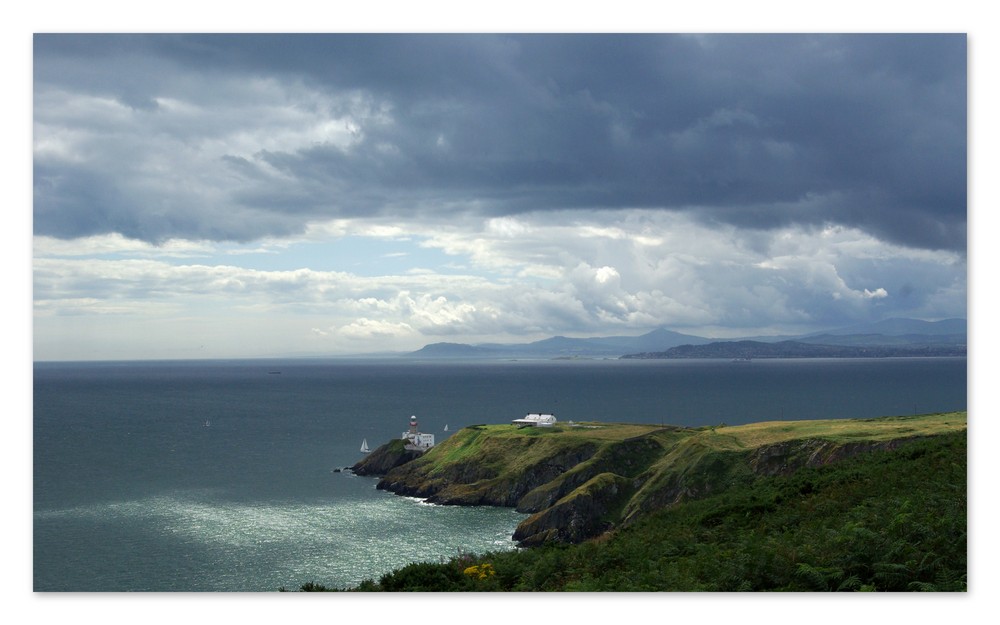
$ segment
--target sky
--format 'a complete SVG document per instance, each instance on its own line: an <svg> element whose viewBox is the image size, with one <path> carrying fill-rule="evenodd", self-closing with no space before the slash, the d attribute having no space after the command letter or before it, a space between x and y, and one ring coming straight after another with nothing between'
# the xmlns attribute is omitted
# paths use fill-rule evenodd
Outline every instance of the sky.
<svg viewBox="0 0 1000 625"><path fill-rule="evenodd" d="M944 34L274 34L34 34L32 45L32 319L34 360L205 358L335 355L415 350L430 342L526 342L552 336L638 335L660 327L711 338L800 334L901 316L932 320L968 316L968 39L961 31Z"/></svg>

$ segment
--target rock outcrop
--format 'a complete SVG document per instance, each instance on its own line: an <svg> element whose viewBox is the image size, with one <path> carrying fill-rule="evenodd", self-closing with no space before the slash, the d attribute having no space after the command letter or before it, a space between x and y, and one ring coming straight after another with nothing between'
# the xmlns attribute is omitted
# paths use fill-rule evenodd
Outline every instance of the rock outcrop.
<svg viewBox="0 0 1000 625"><path fill-rule="evenodd" d="M589 480L570 494L520 523L512 537L523 546L539 545L547 541L554 541L576 543L598 535L614 527L616 514L622 504L634 491L632 480L612 473L602 473Z"/></svg>
<svg viewBox="0 0 1000 625"><path fill-rule="evenodd" d="M387 472L376 487L401 495L426 498L429 502L448 505L486 505L516 507L526 494L539 487L552 481L591 457L600 448L596 442L584 442L579 444L552 446L544 439L527 437L523 440L481 441L477 455L449 464L436 464L431 457L399 466ZM511 470L510 464L518 464L517 470Z"/></svg>

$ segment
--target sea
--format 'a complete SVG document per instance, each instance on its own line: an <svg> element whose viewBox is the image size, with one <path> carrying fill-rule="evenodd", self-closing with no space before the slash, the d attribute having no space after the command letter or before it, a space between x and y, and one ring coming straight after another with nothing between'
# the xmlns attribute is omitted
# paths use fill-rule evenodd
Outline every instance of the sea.
<svg viewBox="0 0 1000 625"><path fill-rule="evenodd" d="M719 360L610 360L426 361L384 359L334 359L94 362L38 362L33 364L33 590L41 592L271 592L311 582L333 588L350 588L412 562L445 560L459 554L516 549L509 536L525 515L504 508L439 506L376 489L377 479L343 471L362 458L362 440L372 448L401 436L412 417L439 442L468 425L508 422L532 412L554 413L560 421L601 421L690 426L751 423L756 421L880 417L967 409L967 363L965 358L812 359L735 362Z"/></svg>

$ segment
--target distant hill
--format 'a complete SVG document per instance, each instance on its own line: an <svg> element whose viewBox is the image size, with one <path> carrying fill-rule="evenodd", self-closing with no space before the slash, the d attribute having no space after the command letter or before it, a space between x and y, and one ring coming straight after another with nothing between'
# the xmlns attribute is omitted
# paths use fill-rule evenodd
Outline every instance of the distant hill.
<svg viewBox="0 0 1000 625"><path fill-rule="evenodd" d="M479 347L466 344L442 342L427 345L418 350L405 356L413 356L437 358L488 358L496 355L495 350L485 347Z"/></svg>
<svg viewBox="0 0 1000 625"><path fill-rule="evenodd" d="M420 358L529 358L618 357L624 354L643 351L661 351L681 344L707 344L711 339L674 332L661 328L640 336L623 336L580 338L557 336L529 343L519 344L484 344L474 345L454 343L438 343L430 344L405 356Z"/></svg>
<svg viewBox="0 0 1000 625"><path fill-rule="evenodd" d="M902 355L964 355L967 341L967 319L953 319L931 322L913 319L895 318L877 322L799 336L766 337L720 340L679 333L661 327L643 335L578 338L556 336L530 343L510 344L490 344L434 343L403 356L413 358L492 359L515 358L614 358L626 356L633 358L742 358L740 343L752 342L757 344L754 357L852 357ZM684 350L674 350L670 356L663 355L666 351L686 346ZM698 351L689 348L703 346ZM764 347L777 344L778 348Z"/></svg>

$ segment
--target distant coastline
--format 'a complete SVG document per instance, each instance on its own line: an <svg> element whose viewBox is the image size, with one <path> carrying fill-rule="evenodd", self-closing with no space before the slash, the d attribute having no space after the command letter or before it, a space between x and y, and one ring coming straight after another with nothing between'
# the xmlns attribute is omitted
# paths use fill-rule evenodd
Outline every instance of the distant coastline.
<svg viewBox="0 0 1000 625"><path fill-rule="evenodd" d="M826 332L797 336L749 337L725 339L700 337L660 328L639 336L613 336L578 338L558 336L529 343L515 344L471 344L447 342L433 343L402 357L434 359L506 359L513 358L558 359L624 358L631 359L702 358L720 358L746 360L756 358L832 358L937 357L963 357L967 355L967 319L951 319L932 322L913 319L887 319L877 323L830 330Z"/></svg>
<svg viewBox="0 0 1000 625"><path fill-rule="evenodd" d="M871 345L861 346L812 344L795 341L783 341L776 343L766 343L758 341L726 341L700 345L684 345L657 352L646 352L621 356L622 359L732 359L746 361L757 359L784 358L878 358L901 357L967 357L967 345L931 344L895 346L891 345Z"/></svg>

